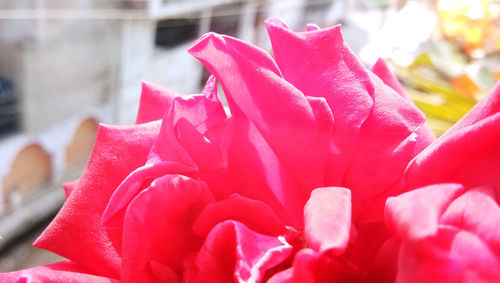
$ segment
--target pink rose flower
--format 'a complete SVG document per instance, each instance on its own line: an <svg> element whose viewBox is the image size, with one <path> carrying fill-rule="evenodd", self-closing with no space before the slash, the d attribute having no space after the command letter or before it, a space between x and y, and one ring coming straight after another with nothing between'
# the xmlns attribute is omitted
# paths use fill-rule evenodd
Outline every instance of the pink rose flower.
<svg viewBox="0 0 500 283"><path fill-rule="evenodd" d="M499 205L500 171L500 112L500 83L462 119L445 134L417 156L407 168L406 179L409 187L417 189L388 200L386 210L386 222L395 237L401 244L398 261L397 282L500 282L500 209Z"/></svg>
<svg viewBox="0 0 500 283"><path fill-rule="evenodd" d="M493 171L476 169L470 162L489 168L499 156L488 157L496 138L494 123L496 107L490 106L497 98L490 98L435 143L422 115L381 60L368 71L344 44L339 27L320 29L310 24L307 32L295 33L276 19L266 21L275 58L251 45L231 37L211 33L204 36L189 50L212 74L201 94L181 97L152 84L144 84L136 126L100 126L89 163L79 180L66 185L67 200L60 212L34 245L64 256L69 261L1 275L0 281L105 282L355 282L408 281L435 270L433 253L440 250L458 232L468 230L458 238L459 248L448 255L463 255L477 251L478 257L495 264L494 250L487 254L486 238L493 239L492 224L480 224L482 217L471 211L471 223L462 224L459 212L468 207L469 200L488 199L491 210L494 195L484 186L495 186ZM231 114L227 116L217 96L217 81L222 85ZM459 227L436 238L429 249L423 238L440 233L441 226ZM461 270L480 270L467 278L482 278L484 269L463 265ZM443 182L458 183L423 188L419 187ZM436 196L421 204L427 198L427 191ZM479 148L463 150L469 143ZM480 124L485 130L476 130Z"/></svg>

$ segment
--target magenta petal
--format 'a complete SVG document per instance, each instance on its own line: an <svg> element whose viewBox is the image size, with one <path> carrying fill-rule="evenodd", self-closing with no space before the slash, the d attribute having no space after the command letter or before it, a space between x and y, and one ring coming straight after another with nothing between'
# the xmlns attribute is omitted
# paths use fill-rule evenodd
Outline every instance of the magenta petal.
<svg viewBox="0 0 500 283"><path fill-rule="evenodd" d="M8 273L0 273L0 282L8 283L20 282L18 283L31 282L40 282L63 283L71 282L74 283L85 283L89 282L102 283L109 283L113 282L118 283L119 281L114 279L93 275L87 270L70 261L62 261L56 263Z"/></svg>
<svg viewBox="0 0 500 283"><path fill-rule="evenodd" d="M212 77L208 80L204 95L194 95L186 98L180 97L175 98L171 103L170 109L163 119L161 130L158 140L153 148L150 158L150 162L165 161L170 161L180 163L190 167L202 169L210 168L210 162L221 167L224 163L217 147L210 142L204 135L210 129L217 126L226 120L226 115L222 106L217 97L217 92L215 79ZM203 150L206 154L199 154ZM213 158L220 159L215 161Z"/></svg>
<svg viewBox="0 0 500 283"><path fill-rule="evenodd" d="M241 223L229 220L221 223L214 227L207 237L203 246L200 251L186 262L184 282L261 282L265 275L266 271L286 260L292 251L292 247L288 244L280 237L267 236L259 234L251 230Z"/></svg>
<svg viewBox="0 0 500 283"><path fill-rule="evenodd" d="M170 283L178 283L182 282L177 273L167 266L156 261L151 261L149 266L153 277L154 277L155 282Z"/></svg>
<svg viewBox="0 0 500 283"><path fill-rule="evenodd" d="M353 282L351 283L358 282L360 275L360 270L355 266L344 258L335 257L328 253L319 253L307 248L301 250L296 254L293 266L293 282L315 283L316 282Z"/></svg>
<svg viewBox="0 0 500 283"><path fill-rule="evenodd" d="M448 207L445 213L441 216L440 223L444 225L452 225L476 235L488 244L493 249L500 253L500 208L497 202L494 189L490 187L481 187L467 191L452 202Z"/></svg>
<svg viewBox="0 0 500 283"><path fill-rule="evenodd" d="M105 209L111 196L122 180L134 170L144 164L151 147L158 134L159 128L159 122L150 123L123 127L100 126L89 162L79 181L78 185L73 191L56 217L34 244L35 246L52 251L73 261L88 269L96 274L115 278L119 278L120 270L120 257L114 245L118 243L119 239L111 237L105 232L101 225L101 216ZM107 173L106 178L102 177L103 172Z"/></svg>
<svg viewBox="0 0 500 283"><path fill-rule="evenodd" d="M382 58L379 58L373 66L372 65L371 71L381 79L384 83L385 84L390 87L403 98L411 102L411 100L407 93L405 91L402 86L397 79L392 73L385 62Z"/></svg>
<svg viewBox="0 0 500 283"><path fill-rule="evenodd" d="M309 31L313 31L322 29L317 25L312 23L310 23L306 25L306 30Z"/></svg>
<svg viewBox="0 0 500 283"><path fill-rule="evenodd" d="M72 181L63 183L63 188L65 192L65 198L68 199L71 193L78 185L79 179Z"/></svg>
<svg viewBox="0 0 500 283"><path fill-rule="evenodd" d="M391 230L397 235L405 240L412 241L421 240L436 235L439 229L438 222L441 215L452 201L465 190L460 184L440 184L438 185L433 185L417 189L398 196L387 199L385 214L386 224L389 230Z"/></svg>
<svg viewBox="0 0 500 283"><path fill-rule="evenodd" d="M398 273L396 282L400 283L411 282L493 282L498 282L500 279L500 262L498 256L489 249L478 237L471 233L447 228L444 228L439 231L437 238L427 241L426 245L421 246L417 249L411 245L403 245L400 252L398 264Z"/></svg>
<svg viewBox="0 0 500 283"><path fill-rule="evenodd" d="M276 19L267 19L266 24L276 61L283 73L284 78L308 96L321 96L326 98L335 119L334 136L337 136L336 143L340 150L329 163L332 167L330 176L326 176L331 180L328 184L341 185L350 158L354 150L354 141L359 139L359 130L371 110L373 103L369 93L356 91L364 88L362 82L368 80L364 78L358 78L341 59L347 51L343 46L339 27L316 31L308 33L295 33L291 31L280 21ZM348 58L354 57L350 54Z"/></svg>
<svg viewBox="0 0 500 283"><path fill-rule="evenodd" d="M228 123L228 131L226 147L228 151L228 179L233 185L227 188L226 198L232 191L248 198L262 201L269 205L282 221L286 224L301 227L303 223L302 209L306 199L305 193L299 190L283 167L281 162L260 132L251 122L245 119L236 119L232 117Z"/></svg>
<svg viewBox="0 0 500 283"><path fill-rule="evenodd" d="M330 140L329 135L333 127L331 119L328 125L324 119L320 125L316 119L315 112L304 95L281 77L281 73L272 59L262 50L236 39L211 33L200 39L189 51L194 56L203 63L208 70L216 76L223 88L233 117L237 119L248 119L255 125L281 162L284 169L290 172L291 178L304 190L306 195L314 188L322 185L324 178L324 164Z"/></svg>
<svg viewBox="0 0 500 283"><path fill-rule="evenodd" d="M130 204L127 209L124 220L123 228L122 281L127 282L148 282L154 275L151 269L151 260L168 267L178 274L182 275L182 262L186 255L197 250L201 245L203 239L195 235L191 228L196 216L204 206L213 201L213 197L205 183L179 175L167 175L153 181L150 187L140 193Z"/></svg>
<svg viewBox="0 0 500 283"><path fill-rule="evenodd" d="M403 189L394 187L400 180L407 163L424 147L432 141L432 137L419 135L419 129L424 126L424 116L413 104L399 95L364 67L344 44L339 26L331 28L301 33L295 33L287 28L276 19L266 21L276 61L286 80L291 83L307 96L321 96L325 98L333 113L334 123L332 148L327 164L327 184L347 187L351 190L353 203L353 219L357 222L360 218L380 220L384 217L380 202L372 203L375 197L382 199Z"/></svg>
<svg viewBox="0 0 500 283"><path fill-rule="evenodd" d="M267 282L270 283L290 283L294 282L293 279L293 268L288 268L288 269L281 271L273 275Z"/></svg>
<svg viewBox="0 0 500 283"><path fill-rule="evenodd" d="M234 220L242 223L257 233L276 236L284 234L287 230L270 207L264 202L243 197L237 194L233 194L228 198L216 203L208 205L200 214L193 226L193 230L200 236L206 236L215 225L226 220Z"/></svg>
<svg viewBox="0 0 500 283"><path fill-rule="evenodd" d="M398 93L403 98L407 100L413 104L411 99L401 85L396 77L391 72L383 59L379 58L375 64L372 67L371 71L381 79L384 83ZM420 136L425 140L432 141L436 138L429 127L424 123L416 132L418 136ZM421 151L429 144L425 143L419 143L416 149L416 153Z"/></svg>
<svg viewBox="0 0 500 283"><path fill-rule="evenodd" d="M142 89L141 96L137 118L135 123L140 124L145 123L161 119L164 116L168 109L171 101L176 95L174 92L167 89L162 86L146 82L142 82Z"/></svg>
<svg viewBox="0 0 500 283"><path fill-rule="evenodd" d="M343 253L347 247L349 240L351 225L351 198L350 192L347 188L333 187L319 188L312 191L311 196L304 208L305 238L307 246L319 252L329 251L335 255L339 255Z"/></svg>
<svg viewBox="0 0 500 283"><path fill-rule="evenodd" d="M441 182L456 182L461 183L468 187L477 187L485 185L490 185L497 188L500 186L500 180L497 173L500 169L500 148L497 144L500 140L500 98L500 83L495 88L465 116L447 132L413 159L406 172L408 187L413 188Z"/></svg>
<svg viewBox="0 0 500 283"><path fill-rule="evenodd" d="M192 173L193 169L178 163L170 162L160 162L147 164L138 168L125 178L112 195L102 216L102 225L107 229L121 230L123 225L123 219L126 209L134 198L144 189L150 186L151 182L160 177L167 174L185 174Z"/></svg>
<svg viewBox="0 0 500 283"><path fill-rule="evenodd" d="M396 239L391 238L386 241L382 244L373 261L373 262L365 271L360 282L364 282L368 283L373 282L394 282L397 274L397 266L398 256L400 248L400 244Z"/></svg>

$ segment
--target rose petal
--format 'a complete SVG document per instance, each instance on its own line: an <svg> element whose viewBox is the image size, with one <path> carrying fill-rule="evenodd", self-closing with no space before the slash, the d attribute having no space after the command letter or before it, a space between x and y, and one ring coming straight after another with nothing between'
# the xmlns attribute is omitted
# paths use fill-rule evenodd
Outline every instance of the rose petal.
<svg viewBox="0 0 500 283"><path fill-rule="evenodd" d="M495 192L493 188L489 187L480 187L468 191L454 200L448 207L441 217L440 222L443 225L451 225L470 232L476 235L488 244L493 249L500 253L500 208L495 198Z"/></svg>
<svg viewBox="0 0 500 283"><path fill-rule="evenodd" d="M119 278L120 270L120 258L117 251L120 239L107 234L101 226L101 216L112 194L123 179L135 169L143 165L146 161L147 155L159 131L159 123L154 122L140 125L115 127L107 126L100 126L89 162L79 181L78 185L73 191L56 217L34 244L34 246L49 250L73 261L88 269L98 275ZM104 179L102 173L107 173Z"/></svg>
<svg viewBox="0 0 500 283"><path fill-rule="evenodd" d="M167 175L154 181L149 188L141 192L129 205L124 218L123 233L122 282L150 282L154 276L150 268L150 262L155 261L168 267L178 274L182 275L182 262L186 255L197 250L201 245L203 239L194 234L191 227L198 213L209 203L214 200L205 183L179 175Z"/></svg>
<svg viewBox="0 0 500 283"><path fill-rule="evenodd" d="M313 32L296 34L291 31L280 21L276 19L267 19L266 24L271 41L276 62L283 73L284 78L308 96L322 96L326 99L332 111L335 120L334 135L338 136L336 140L337 146L341 150L330 163L332 167L327 177L330 185L341 185L353 149L353 141L358 140L360 128L372 108L373 102L368 93L357 93L353 95L353 90L362 88L361 80L353 75L344 62L340 58L345 51L339 49L338 45L344 43L340 40L340 31L338 27L326 30L320 30ZM322 36L326 34L331 35L328 37Z"/></svg>
<svg viewBox="0 0 500 283"><path fill-rule="evenodd" d="M149 266L150 266L151 271L152 275L154 278L155 282L174 283L179 283L182 281L181 280L177 274L171 269L167 266L156 261L151 261Z"/></svg>
<svg viewBox="0 0 500 283"><path fill-rule="evenodd" d="M104 228L114 230L122 230L124 214L131 201L143 190L150 186L151 182L160 177L167 174L188 174L194 172L193 168L190 168L178 163L165 161L155 163L150 163L140 167L127 176L114 192L109 201L105 210L102 215L102 224Z"/></svg>
<svg viewBox="0 0 500 283"><path fill-rule="evenodd" d="M414 188L440 182L456 182L461 183L468 187L477 187L485 185L490 185L496 188L500 187L500 180L497 173L500 169L500 148L498 144L500 137L500 95L500 84L497 85L484 100L476 105L466 116L447 132L413 159L409 165L406 173L408 188Z"/></svg>
<svg viewBox="0 0 500 283"><path fill-rule="evenodd" d="M387 199L385 214L386 224L391 231L403 239L409 241L414 241L421 240L436 235L439 228L439 219L441 215L453 200L464 191L463 185L455 184L438 184L417 189L403 194L399 196Z"/></svg>
<svg viewBox="0 0 500 283"><path fill-rule="evenodd" d="M79 179L72 181L63 183L63 188L65 192L65 196L66 200L68 199L71 193L78 185Z"/></svg>
<svg viewBox="0 0 500 283"><path fill-rule="evenodd" d="M347 188L333 187L328 187L324 188L318 188L311 192L311 196L304 208L305 237L307 246L319 252L323 252L328 251L335 255L339 255L343 253L347 247L349 240L351 225L351 203L350 192Z"/></svg>
<svg viewBox="0 0 500 283"><path fill-rule="evenodd" d="M278 283L293 282L293 268L288 268L288 269L281 271L273 275L267 282L270 283Z"/></svg>
<svg viewBox="0 0 500 283"><path fill-rule="evenodd" d="M285 227L267 204L261 201L246 198L237 194L233 194L228 198L216 203L208 205L200 214L193 225L193 229L199 236L206 236L214 226L223 221L231 219L240 222L256 232L262 234L276 236L284 234L287 231Z"/></svg>
<svg viewBox="0 0 500 283"><path fill-rule="evenodd" d="M371 71L382 80L385 84L391 88L403 98L408 101L413 103L411 99L405 91L402 86L397 79L392 73L389 69L385 61L381 58L379 58L373 66L372 65Z"/></svg>
<svg viewBox="0 0 500 283"><path fill-rule="evenodd" d="M226 121L226 115L220 102L217 97L216 87L214 87L215 80L212 76L207 83L204 95L195 95L188 97L177 97L171 102L171 106L163 120L159 138L152 150L150 158L150 162L165 161L170 161L180 163L190 167L197 168L201 165L210 168L214 166L206 165L208 158L208 163L214 163L219 166L223 161L214 160L213 158L221 159L221 153L217 152L218 148L214 145L203 134L213 127ZM205 151L205 155L196 154L201 151ZM211 158L206 157L207 153Z"/></svg>
<svg viewBox="0 0 500 283"><path fill-rule="evenodd" d="M383 59L380 57L372 67L371 71L381 79L386 85L390 87L399 94L403 98L414 104L410 97L405 91L401 85L396 77L391 72ZM435 136L427 125L424 123L416 132L418 136L424 140L431 141L435 140ZM429 143L417 143L416 153L422 151Z"/></svg>
<svg viewBox="0 0 500 283"><path fill-rule="evenodd" d="M313 31L322 29L317 25L312 23L310 23L306 25L306 30L309 31Z"/></svg>
<svg viewBox="0 0 500 283"><path fill-rule="evenodd" d="M360 275L360 270L344 258L334 257L328 253L321 253L314 251L311 249L301 249L295 258L293 270L293 282L302 282L306 283L323 282L358 282Z"/></svg>
<svg viewBox="0 0 500 283"><path fill-rule="evenodd" d="M136 120L136 124L140 124L149 122L161 119L165 114L168 110L171 102L178 94L159 85L143 81L141 85L142 87L141 96L138 113Z"/></svg>
<svg viewBox="0 0 500 283"><path fill-rule="evenodd" d="M497 188L500 184L500 180L497 176L496 172L500 170L500 163L497 162L500 158L500 149L497 144L500 139L500 112L463 129L456 129L452 132L442 136L435 142L419 154L408 166L406 173L408 187L413 188L429 184L443 182L456 182L461 183L468 187L476 187L486 185L491 185Z"/></svg>
<svg viewBox="0 0 500 283"><path fill-rule="evenodd" d="M226 185L222 187L225 191L226 197L232 193L237 193L248 198L262 201L269 205L282 221L286 224L298 227L303 226L303 221L302 210L303 206L302 199L305 198L300 190L295 190L296 186L292 181L288 173L284 169L280 160L257 128L249 121L245 119L237 119L232 116L228 123L227 129L229 133L225 142L228 153L228 171L227 175L229 186ZM216 187L215 190L222 189Z"/></svg>
<svg viewBox="0 0 500 283"><path fill-rule="evenodd" d="M360 281L361 282L394 282L397 274L397 264L400 247L400 243L394 239L389 239L383 243L377 253L372 263L365 271Z"/></svg>
<svg viewBox="0 0 500 283"><path fill-rule="evenodd" d="M332 111L335 122L333 133L334 146L328 160L327 185L342 186L351 188L353 203L353 218L356 222L361 217L379 220L383 218L382 206L372 201L375 196L383 200L389 195L386 191L390 189L393 195L404 188L392 188L399 181L408 162L424 147L432 141L428 137L418 136L417 132L424 124L424 116L414 105L396 93L365 68L345 45L341 35L339 26L332 28L300 33L294 33L276 19L271 19L266 22L276 60L284 78L308 96L323 96L327 101Z"/></svg>
<svg viewBox="0 0 500 283"><path fill-rule="evenodd" d="M82 283L92 282L99 283L107 283L114 282L118 283L119 281L114 279L93 275L86 269L70 261L63 261L51 264L9 273L0 273L0 282L31 282L40 282L63 283L71 282L77 283L81 282Z"/></svg>
<svg viewBox="0 0 500 283"><path fill-rule="evenodd" d="M390 234L387 230L384 222L364 222L351 226L351 230L349 252L349 260L354 264L363 270L370 268L374 264L374 260L385 242L389 239ZM397 261L397 253L395 258L394 261Z"/></svg>
<svg viewBox="0 0 500 283"><path fill-rule="evenodd" d="M398 273L396 282L400 283L405 282L496 282L500 279L500 263L496 254L492 253L490 249L476 236L468 232L447 228L442 228L437 234L436 239L430 239L416 247L412 245L402 245L398 263Z"/></svg>
<svg viewBox="0 0 500 283"><path fill-rule="evenodd" d="M267 236L259 234L251 230L244 225L238 222L229 220L216 225L207 237L203 246L200 251L186 262L184 282L261 282L267 270L277 265L288 257L292 251L292 247L279 237Z"/></svg>
<svg viewBox="0 0 500 283"><path fill-rule="evenodd" d="M255 126L275 153L285 170L290 171L289 175L298 186L298 190L303 190L302 205L306 200L307 196L312 189L322 185L324 178L324 163L329 143L329 134L332 130L333 120L323 120L320 124L316 119L315 112L305 96L281 77L281 74L273 60L262 50L231 37L218 35L211 33L200 39L189 51L194 56L203 63L208 70L215 75L224 89L232 115L237 119L249 119Z"/></svg>

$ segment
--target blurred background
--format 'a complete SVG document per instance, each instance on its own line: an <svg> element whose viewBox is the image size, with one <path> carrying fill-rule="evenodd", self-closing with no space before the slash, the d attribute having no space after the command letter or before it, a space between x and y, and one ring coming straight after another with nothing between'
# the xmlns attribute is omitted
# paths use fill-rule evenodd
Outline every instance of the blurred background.
<svg viewBox="0 0 500 283"><path fill-rule="evenodd" d="M500 79L500 0L438 0L414 1L406 0L147 0L0 0L0 273L61 260L57 256L30 246L65 201L61 183L78 177L87 160L96 134L98 123L127 124L134 122L139 100L141 80L153 82L183 93L198 93L209 74L186 51L194 40L209 31L232 35L271 50L263 22L268 16L281 17L293 30L303 30L308 22L324 27L342 23L344 39L366 65L371 66L380 56L386 60L416 104L427 116L429 125L438 137L464 114Z"/></svg>

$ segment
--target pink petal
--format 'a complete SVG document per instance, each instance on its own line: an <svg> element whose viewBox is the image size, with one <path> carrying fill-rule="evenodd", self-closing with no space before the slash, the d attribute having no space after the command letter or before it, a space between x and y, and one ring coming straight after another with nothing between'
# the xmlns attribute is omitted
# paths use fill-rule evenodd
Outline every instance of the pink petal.
<svg viewBox="0 0 500 283"><path fill-rule="evenodd" d="M102 225L107 229L121 230L123 226L123 218L126 210L132 200L142 191L151 185L151 182L158 178L167 174L186 174L193 173L193 169L178 163L164 161L156 163L150 163L138 168L125 178L112 195L102 216Z"/></svg>
<svg viewBox="0 0 500 283"><path fill-rule="evenodd" d="M312 191L311 196L304 208L305 238L307 246L319 252L329 251L335 255L339 255L343 253L347 247L349 240L351 225L351 203L350 192L347 188L333 187L319 188Z"/></svg>
<svg viewBox="0 0 500 283"><path fill-rule="evenodd" d="M397 264L400 247L400 243L394 239L389 239L383 243L369 267L365 269L365 271L360 281L361 282L394 282L397 274Z"/></svg>
<svg viewBox="0 0 500 283"><path fill-rule="evenodd" d="M204 169L214 167L213 165L222 166L224 162L223 161L217 147L203 135L210 129L222 123L226 120L226 115L216 93L215 80L211 76L205 89L206 95L196 95L184 98L180 97L175 98L171 103L170 109L164 117L159 137L152 151L150 162L156 162L159 160L177 162L190 167ZM199 154L203 152L206 154Z"/></svg>
<svg viewBox="0 0 500 283"><path fill-rule="evenodd" d="M317 25L312 23L310 23L306 25L306 30L309 31L313 31L322 29Z"/></svg>
<svg viewBox="0 0 500 283"><path fill-rule="evenodd" d="M140 125L121 127L100 126L89 162L79 181L78 185L73 191L56 217L34 244L35 246L49 250L73 261L88 269L96 274L115 278L119 278L120 268L120 258L114 245L119 244L119 239L108 235L101 226L101 216L112 194L122 180L136 168L140 167L145 163L149 151L158 134L159 128L159 123L149 123Z"/></svg>
<svg viewBox="0 0 500 283"><path fill-rule="evenodd" d="M391 194L385 192L390 189L393 195L404 188L392 188L400 179L407 164L420 150L432 141L428 136L418 136L417 132L424 124L424 115L411 103L404 99L365 68L345 45L341 35L339 26L332 28L300 33L293 33L277 20L271 19L266 22L276 60L284 78L308 96L323 96L331 108L335 122L333 133L333 146L328 161L327 185L342 186L351 188L353 203L353 218L356 222L361 217L379 220L383 218L382 206L372 201L375 196L383 200ZM363 215L367 213L376 215Z"/></svg>
<svg viewBox="0 0 500 283"><path fill-rule="evenodd" d="M226 220L234 220L240 222L256 232L262 234L276 236L285 234L286 229L270 207L264 202L243 197L237 194L233 194L228 198L213 204L209 204L200 214L193 225L193 229L199 236L206 236L212 229L217 224Z"/></svg>
<svg viewBox="0 0 500 283"><path fill-rule="evenodd" d="M496 282L500 279L500 262L497 255L493 253L478 237L468 232L447 228L442 228L438 233L436 238L425 241L416 247L409 245L403 245L401 248L398 265L398 273L396 282L400 283L407 282Z"/></svg>
<svg viewBox="0 0 500 283"><path fill-rule="evenodd" d="M468 191L453 201L448 207L445 213L441 216L440 223L444 225L452 225L459 228L474 234L487 243L493 249L500 253L500 208L497 202L494 189L490 187L480 187Z"/></svg>
<svg viewBox="0 0 500 283"><path fill-rule="evenodd" d="M344 56L345 50L338 50L342 44L339 27L307 33L293 33L280 21L276 19L268 19L266 23L276 61L283 73L284 78L308 96L321 96L327 99L335 120L334 135L338 136L335 141L341 150L330 163L332 167L328 176L330 185L340 185L351 155L354 149L352 144L354 140L358 140L360 128L372 108L373 102L369 94L361 92L357 93L352 90L363 89L360 78L355 77L347 66L340 58Z"/></svg>
<svg viewBox="0 0 500 283"><path fill-rule="evenodd" d="M463 118L451 129L418 155L410 164L406 172L408 187L413 188L439 182L458 182L463 184L467 187L476 187L485 185L500 186L500 180L496 174L500 169L500 148L498 144L500 137L500 95L500 83L495 88Z"/></svg>
<svg viewBox="0 0 500 283"><path fill-rule="evenodd" d="M167 266L156 261L151 261L149 266L153 277L155 282L174 283L178 282L180 283L182 281L181 280L177 274L171 269Z"/></svg>
<svg viewBox="0 0 500 283"><path fill-rule="evenodd" d="M204 245L198 253L186 262L184 282L261 282L265 275L266 271L277 265L286 259L292 251L292 247L279 237L266 236L257 233L251 230L241 223L229 220L221 223L214 227L206 239Z"/></svg>
<svg viewBox="0 0 500 283"><path fill-rule="evenodd" d="M293 268L289 268L275 274L271 277L265 282L272 283L278 283L293 282Z"/></svg>
<svg viewBox="0 0 500 283"><path fill-rule="evenodd" d="M101 283L120 282L114 279L93 275L87 270L76 264L70 261L63 261L43 266L40 266L24 270L8 273L0 273L0 282L31 282L41 282L64 283L70 282L79 283L79 282L84 283L90 282Z"/></svg>
<svg viewBox="0 0 500 283"><path fill-rule="evenodd" d="M293 180L303 192L300 200L305 203L307 196L312 189L323 184L324 176L324 163L329 144L329 137L333 124L331 117L320 122L315 119L318 113L303 94L283 79L275 63L264 51L236 39L211 33L200 39L189 51L194 56L203 63L208 70L216 76L224 89L232 115L236 119L247 119L251 121L262 135ZM330 112L328 108L317 104L322 110Z"/></svg>
<svg viewBox="0 0 500 283"><path fill-rule="evenodd" d="M141 96L138 113L136 121L137 124L141 124L161 119L167 111L170 105L171 101L177 94L172 91L167 89L162 86L142 81L142 89Z"/></svg>
<svg viewBox="0 0 500 283"><path fill-rule="evenodd" d="M63 183L63 188L65 192L65 198L68 199L71 193L78 185L79 179L72 181Z"/></svg>
<svg viewBox="0 0 500 283"><path fill-rule="evenodd" d="M304 196L302 192L298 189L291 179L288 172L285 171L281 162L260 132L252 123L245 119L237 119L233 117L229 120L227 129L228 133L225 146L228 152L228 166L227 181L230 185L226 185L222 187L225 191L226 197L234 192L248 198L262 201L270 206L273 210L284 223L295 227L299 227L303 225L303 218L302 213ZM218 190L221 188L215 187L214 189Z"/></svg>
<svg viewBox="0 0 500 283"><path fill-rule="evenodd" d="M408 101L413 103L411 99L405 91L402 86L399 82L398 80L392 73L389 69L385 61L381 58L379 58L373 66L372 65L371 71L382 80L385 84L391 88L403 98Z"/></svg>
<svg viewBox="0 0 500 283"><path fill-rule="evenodd" d="M213 201L213 197L205 183L179 175L167 175L155 180L148 189L144 190L130 203L125 214L123 229L122 282L147 282L154 278L150 265L152 260L164 265L182 277L182 263L186 255L200 249L203 239L195 235L192 230L193 222L200 211L209 203Z"/></svg>
<svg viewBox="0 0 500 283"><path fill-rule="evenodd" d="M384 83L395 91L403 98L407 100L413 104L413 102L401 85L396 77L391 72L383 59L379 58L375 64L372 67L371 71L381 79ZM418 136L425 140L432 141L436 138L429 127L424 123L416 132ZM416 151L419 152L423 150L428 144L426 143L419 143L417 146Z"/></svg>
<svg viewBox="0 0 500 283"><path fill-rule="evenodd" d="M381 251L385 242L389 239L390 235L387 230L384 222L364 222L351 226L350 244L348 253L350 261L361 269L366 270L372 267L375 259ZM395 258L394 261L397 261L397 253Z"/></svg>
<svg viewBox="0 0 500 283"><path fill-rule="evenodd" d="M302 249L295 257L293 272L293 282L315 283L316 282L359 282L360 270L345 259L344 258L334 257L328 253L320 253L316 252L311 249Z"/></svg>
<svg viewBox="0 0 500 283"><path fill-rule="evenodd" d="M440 184L417 189L403 194L399 196L388 198L385 213L386 224L388 228L405 241L415 241L424 239L436 235L439 229L438 222L441 215L449 204L459 195L464 191L463 187L458 184Z"/></svg>

